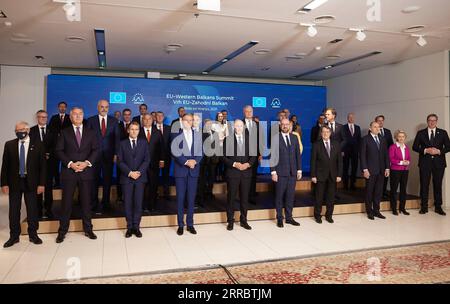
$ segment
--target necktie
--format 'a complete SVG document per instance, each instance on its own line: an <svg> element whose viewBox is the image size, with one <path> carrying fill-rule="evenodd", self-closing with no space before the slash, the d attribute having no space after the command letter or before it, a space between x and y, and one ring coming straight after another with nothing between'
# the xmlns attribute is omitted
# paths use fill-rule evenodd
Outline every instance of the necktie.
<svg viewBox="0 0 450 304"><path fill-rule="evenodd" d="M384 129L382 127L381 132L382 137L384 137Z"/></svg>
<svg viewBox="0 0 450 304"><path fill-rule="evenodd" d="M101 130L102 136L103 138L106 134L106 124L105 119L106 118L102 117L101 126Z"/></svg>
<svg viewBox="0 0 450 304"><path fill-rule="evenodd" d="M133 139L132 142L132 149L135 150L136 146L136 140Z"/></svg>
<svg viewBox="0 0 450 304"><path fill-rule="evenodd" d="M351 125L350 126L351 135L354 136L354 127L355 126Z"/></svg>
<svg viewBox="0 0 450 304"><path fill-rule="evenodd" d="M43 143L45 136L45 127L41 127L41 140Z"/></svg>
<svg viewBox="0 0 450 304"><path fill-rule="evenodd" d="M285 135L285 142L287 147L291 146L290 145L289 135Z"/></svg>
<svg viewBox="0 0 450 304"><path fill-rule="evenodd" d="M240 136L238 136L238 142L239 146L242 146L243 142L242 144L242 137Z"/></svg>
<svg viewBox="0 0 450 304"><path fill-rule="evenodd" d="M150 131L150 129L147 129L147 137L146 135L148 143L150 143L151 136Z"/></svg>
<svg viewBox="0 0 450 304"><path fill-rule="evenodd" d="M375 140L377 145L377 148L380 149L380 142L378 136L375 136Z"/></svg>
<svg viewBox="0 0 450 304"><path fill-rule="evenodd" d="M19 156L19 171L20 177L25 177L25 148L24 141L21 141L20 151Z"/></svg>
<svg viewBox="0 0 450 304"><path fill-rule="evenodd" d="M434 144L435 136L434 131L435 130L431 130L430 142L433 146Z"/></svg>
<svg viewBox="0 0 450 304"><path fill-rule="evenodd" d="M330 146L328 141L326 141L325 144L328 156L330 157L331 153Z"/></svg>
<svg viewBox="0 0 450 304"><path fill-rule="evenodd" d="M81 145L81 141L82 137L81 136L80 127L76 127L76 138L78 146L79 148Z"/></svg>
<svg viewBox="0 0 450 304"><path fill-rule="evenodd" d="M60 119L61 125L64 123L64 115L60 115Z"/></svg>

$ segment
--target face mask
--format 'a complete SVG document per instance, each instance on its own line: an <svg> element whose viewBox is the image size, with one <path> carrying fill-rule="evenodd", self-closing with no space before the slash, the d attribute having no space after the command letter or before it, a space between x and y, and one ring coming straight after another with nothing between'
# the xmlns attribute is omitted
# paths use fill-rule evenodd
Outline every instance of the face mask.
<svg viewBox="0 0 450 304"><path fill-rule="evenodd" d="M22 140L27 137L28 133L26 132L16 132L16 135L19 140Z"/></svg>

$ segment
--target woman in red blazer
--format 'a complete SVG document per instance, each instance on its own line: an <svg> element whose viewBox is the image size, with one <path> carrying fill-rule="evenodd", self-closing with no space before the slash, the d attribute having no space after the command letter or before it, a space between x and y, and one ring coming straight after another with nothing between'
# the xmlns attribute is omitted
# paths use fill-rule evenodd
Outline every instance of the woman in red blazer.
<svg viewBox="0 0 450 304"><path fill-rule="evenodd" d="M390 167L391 168L390 179L390 185L391 191L390 198L391 208L394 215L398 215L397 208L397 190L400 183L400 191L399 200L400 202L399 211L405 215L409 215L405 208L406 202L406 189L407 185L410 161L411 161L409 148L405 143L407 135L403 130L397 130L394 135L396 142L389 147Z"/></svg>

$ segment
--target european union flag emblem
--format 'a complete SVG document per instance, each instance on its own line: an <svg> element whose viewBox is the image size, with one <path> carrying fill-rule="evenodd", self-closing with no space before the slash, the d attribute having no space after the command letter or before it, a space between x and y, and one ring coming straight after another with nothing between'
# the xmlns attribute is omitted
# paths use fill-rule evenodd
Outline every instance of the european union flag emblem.
<svg viewBox="0 0 450 304"><path fill-rule="evenodd" d="M266 97L253 97L253 107L258 108L266 108Z"/></svg>
<svg viewBox="0 0 450 304"><path fill-rule="evenodd" d="M113 104L126 104L126 92L110 92L110 103Z"/></svg>

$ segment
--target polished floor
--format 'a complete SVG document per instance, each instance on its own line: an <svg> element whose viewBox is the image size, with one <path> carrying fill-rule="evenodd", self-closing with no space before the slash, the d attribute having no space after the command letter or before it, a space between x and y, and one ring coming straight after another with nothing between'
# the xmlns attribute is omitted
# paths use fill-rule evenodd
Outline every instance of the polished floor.
<svg viewBox="0 0 450 304"><path fill-rule="evenodd" d="M411 210L411 216L394 216L386 211L387 220L370 221L362 214L355 214L335 216L335 224L324 223L320 225L315 223L311 218L300 218L301 227L286 226L282 229L277 228L274 221L259 221L249 222L254 230L248 231L236 225L234 231L227 232L225 224L197 225L198 235L192 235L186 232L181 237L176 234L176 227L150 228L142 229L143 238L139 239L135 238L125 239L123 230L97 231L98 240L89 240L81 233L69 233L63 244L55 244L55 234L40 235L45 244L37 245L29 244L27 236L21 236L21 242L10 248L0 250L0 283L19 283L58 280L74 277L74 273L84 278L135 273L158 272L186 268L193 268L217 264L229 265L294 257L311 256L372 248L388 247L446 240L450 240L450 216L443 217L431 212L425 215L419 215L417 210ZM0 239L3 243L8 238L7 199L3 194L0 198ZM79 267L74 271L74 265Z"/></svg>

